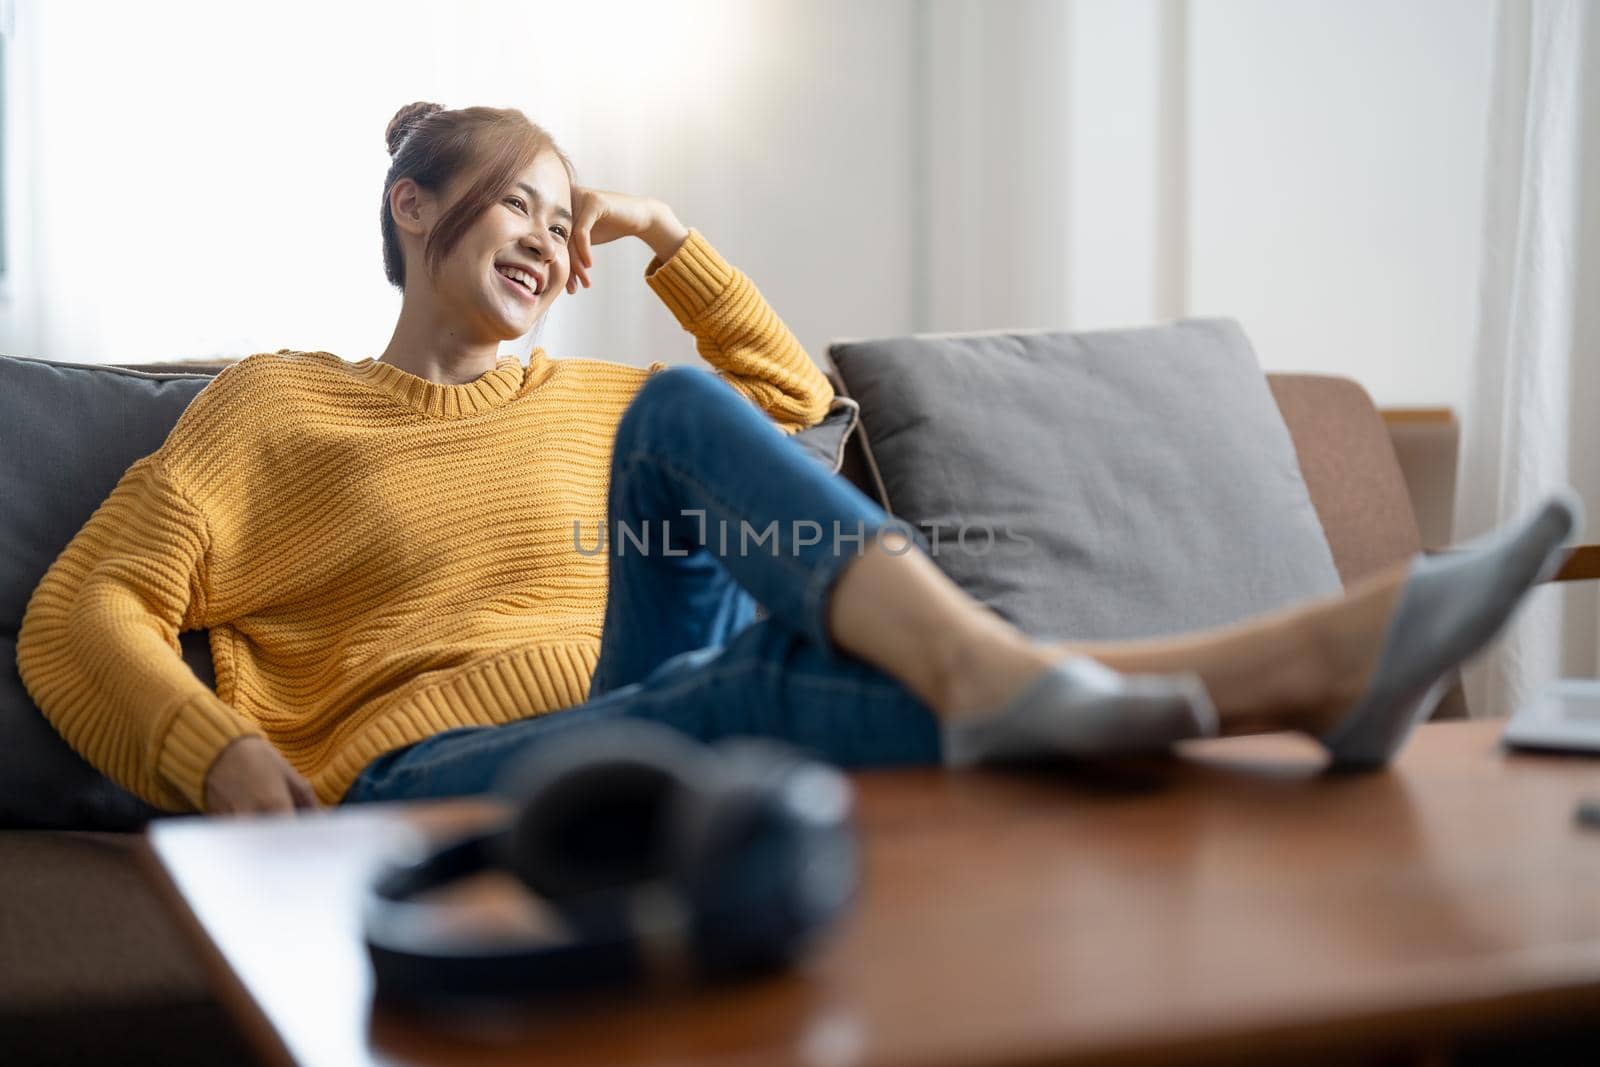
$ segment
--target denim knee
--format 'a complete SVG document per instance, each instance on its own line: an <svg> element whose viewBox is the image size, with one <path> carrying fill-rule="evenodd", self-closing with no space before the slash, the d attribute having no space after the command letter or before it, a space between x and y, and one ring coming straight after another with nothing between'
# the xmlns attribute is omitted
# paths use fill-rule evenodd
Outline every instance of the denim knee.
<svg viewBox="0 0 1600 1067"><path fill-rule="evenodd" d="M624 446L636 444L639 439L664 434L670 439L681 441L688 428L698 421L694 416L708 402L740 401L739 397L711 371L697 367L682 366L665 369L650 376L636 394L625 411L617 430L615 454L620 455L625 451Z"/></svg>

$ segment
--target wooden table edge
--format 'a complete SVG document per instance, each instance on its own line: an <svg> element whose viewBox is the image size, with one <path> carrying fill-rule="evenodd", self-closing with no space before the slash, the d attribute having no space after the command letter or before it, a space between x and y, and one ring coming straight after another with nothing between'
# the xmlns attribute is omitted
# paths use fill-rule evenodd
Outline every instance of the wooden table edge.
<svg viewBox="0 0 1600 1067"><path fill-rule="evenodd" d="M1570 980L1559 977L1508 991L1488 988L1390 1007L1368 1007L1340 1018L1298 1019L1246 1026L1201 1037L1156 1037L1085 1045L1067 1052L1042 1050L998 1051L990 1058L940 1060L947 1067L962 1064L987 1067L1044 1067L1048 1064L1110 1064L1124 1067L1175 1062L1223 1062L1247 1054L1256 1061L1314 1051L1428 1052L1451 1049L1465 1039L1488 1037L1531 1023L1559 1023L1591 1019L1600 996L1600 974ZM141 834L136 852L158 894L198 952L220 1002L265 1064L298 1067L289 1045L229 963L183 895L152 842L151 827ZM1504 727L1500 719L1424 724L1488 734ZM1518 752L1501 746L1497 754L1501 758Z"/></svg>
<svg viewBox="0 0 1600 1067"><path fill-rule="evenodd" d="M285 1040L205 929L158 854L152 842L150 827L141 833L135 852L155 891L191 946L195 949L209 978L211 989L232 1021L243 1033L264 1067L299 1067Z"/></svg>
<svg viewBox="0 0 1600 1067"><path fill-rule="evenodd" d="M1158 1038L1141 1043L1124 1041L1078 1048L1065 1055L1052 1052L981 1061L983 1067L1153 1067L1157 1065L1286 1062L1303 1055L1331 1056L1338 1063L1345 1057L1387 1061L1381 1058L1407 1052L1430 1064L1434 1054L1453 1055L1465 1041L1515 1033L1536 1024L1591 1021L1600 989L1600 978L1592 983L1501 993L1486 993L1467 998L1368 1010L1351 1017L1288 1022L1243 1028L1203 1037Z"/></svg>

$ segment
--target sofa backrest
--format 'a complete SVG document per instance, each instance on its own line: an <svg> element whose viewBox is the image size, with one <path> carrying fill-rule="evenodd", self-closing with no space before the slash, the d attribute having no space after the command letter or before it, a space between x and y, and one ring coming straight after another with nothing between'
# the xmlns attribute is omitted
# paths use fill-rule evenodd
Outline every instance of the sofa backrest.
<svg viewBox="0 0 1600 1067"><path fill-rule="evenodd" d="M1424 547L1440 547L1449 541L1449 518L1453 502L1457 426L1453 422L1418 419L1385 420L1363 388L1348 378L1305 374L1269 373L1269 384L1295 444L1298 461L1345 586L1408 558ZM1458 681L1433 714L1435 720L1467 718L1465 695ZM1425 543L1419 524L1419 515L1429 518L1433 536ZM1410 465L1402 468L1402 454Z"/></svg>
<svg viewBox="0 0 1600 1067"><path fill-rule="evenodd" d="M211 373L160 373L0 356L0 595L0 826L51 829L133 829L153 814L149 806L99 774L72 751L33 704L17 672L16 643L24 609L41 578L72 537L110 493L131 463L158 448L189 403L210 381ZM179 636L182 656L205 685L214 685L208 632L187 632Z"/></svg>
<svg viewBox="0 0 1600 1067"><path fill-rule="evenodd" d="M1349 584L1421 549L1421 539L1407 487L1383 419L1364 390L1347 378L1300 374L1268 374L1269 384L1295 445L1302 472L1344 584Z"/></svg>

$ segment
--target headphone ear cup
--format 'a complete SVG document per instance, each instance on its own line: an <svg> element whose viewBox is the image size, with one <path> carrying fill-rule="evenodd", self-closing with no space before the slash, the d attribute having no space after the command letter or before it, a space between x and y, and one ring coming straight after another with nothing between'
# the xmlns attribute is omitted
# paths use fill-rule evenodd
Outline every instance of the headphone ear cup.
<svg viewBox="0 0 1600 1067"><path fill-rule="evenodd" d="M696 780L708 775L708 753L667 727L635 720L581 728L547 739L508 772L499 789L517 804L499 861L532 889L558 907L621 893L641 883L671 878L681 848L673 814L681 805L681 796L696 791Z"/></svg>
<svg viewBox="0 0 1600 1067"><path fill-rule="evenodd" d="M851 802L848 782L834 769L808 760L790 747L758 739L741 739L717 745L719 772L716 787L693 799L682 797L683 810L676 820L683 828L684 860L677 877L694 916L696 949L703 973L717 977L768 969L787 964L805 948L812 935L848 905L858 881L858 860L850 817Z"/></svg>

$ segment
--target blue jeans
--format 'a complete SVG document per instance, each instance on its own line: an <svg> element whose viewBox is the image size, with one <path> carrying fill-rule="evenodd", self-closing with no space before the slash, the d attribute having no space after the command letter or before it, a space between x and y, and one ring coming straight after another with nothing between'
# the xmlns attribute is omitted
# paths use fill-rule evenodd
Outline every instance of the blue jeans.
<svg viewBox="0 0 1600 1067"><path fill-rule="evenodd" d="M382 756L367 766L343 797L344 804L488 793L507 765L553 732L627 715L662 722L704 742L750 734L790 742L840 766L853 767L938 763L941 744L935 718L900 682L833 648L826 623L830 592L843 567L892 519L865 496L827 471L743 398L704 369L677 367L648 379L620 421L611 462L605 547L611 555L601 653L586 703L503 725L452 729ZM756 602L765 606L770 617L755 621ZM581 531L585 550L595 544L590 531Z"/></svg>

